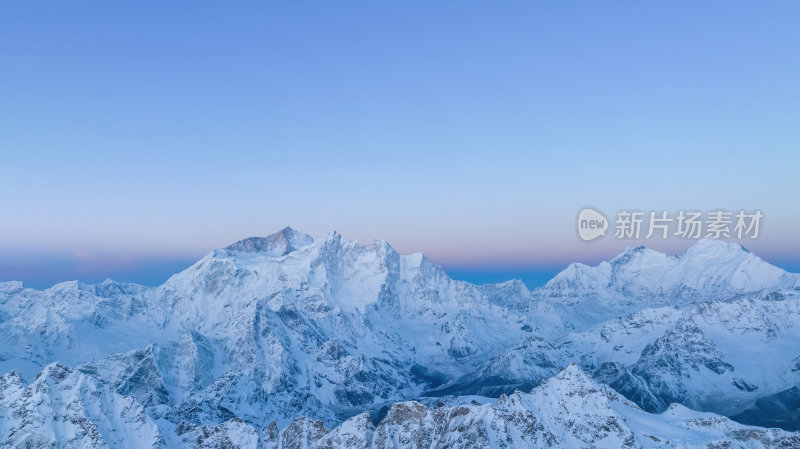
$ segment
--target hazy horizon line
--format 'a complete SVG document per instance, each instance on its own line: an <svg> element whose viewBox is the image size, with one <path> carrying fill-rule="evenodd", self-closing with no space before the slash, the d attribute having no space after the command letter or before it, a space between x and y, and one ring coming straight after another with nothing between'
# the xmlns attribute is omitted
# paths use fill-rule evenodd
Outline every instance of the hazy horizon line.
<svg viewBox="0 0 800 449"><path fill-rule="evenodd" d="M0 260L0 282L21 281L26 288L42 290L64 282L76 281L88 284L96 284L109 279L119 282L132 283L151 287L161 285L174 275L190 267L203 257L177 256L139 256L120 254L91 254L79 251L71 253L48 257L43 255L9 260ZM625 248L610 255L587 254L588 257L566 259L566 253L544 260L516 260L512 256L505 261L494 258L457 258L450 260L430 256L420 251L397 251L405 255L419 253L423 254L446 271L451 278L477 284L489 284L520 280L530 289L543 285L572 263L580 263L592 266L612 259L625 250ZM791 273L800 273L800 260L769 257L754 251L757 256L766 262ZM631 244L624 248L643 246L671 256L683 253L686 249L670 252L652 248L645 244ZM376 241L387 241L380 239L374 239L366 244ZM204 254L217 250L213 249ZM745 245L740 245L749 250Z"/></svg>

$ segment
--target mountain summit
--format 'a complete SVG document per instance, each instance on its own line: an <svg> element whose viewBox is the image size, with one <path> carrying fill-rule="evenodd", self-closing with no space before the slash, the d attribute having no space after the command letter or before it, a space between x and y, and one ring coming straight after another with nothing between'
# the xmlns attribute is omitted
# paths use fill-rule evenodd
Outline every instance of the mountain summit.
<svg viewBox="0 0 800 449"><path fill-rule="evenodd" d="M536 292L540 295L551 297L587 297L596 295L677 299L701 298L714 294L727 295L751 293L767 288L791 288L798 284L798 276L787 272L764 261L738 244L712 239L702 239L682 253L672 256L643 247L628 248L611 260L592 267L581 264L572 264Z"/></svg>
<svg viewBox="0 0 800 449"><path fill-rule="evenodd" d="M295 230L290 227L286 227L280 231L266 237L252 237L241 240L224 248L225 251L232 253L258 253L275 257L284 256L298 249L309 245L313 243L313 239L308 235Z"/></svg>

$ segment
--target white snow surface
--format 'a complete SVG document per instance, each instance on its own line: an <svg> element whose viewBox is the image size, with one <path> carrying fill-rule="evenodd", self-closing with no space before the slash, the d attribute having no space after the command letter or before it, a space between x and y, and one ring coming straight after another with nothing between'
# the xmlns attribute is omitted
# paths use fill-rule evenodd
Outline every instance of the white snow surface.
<svg viewBox="0 0 800 449"><path fill-rule="evenodd" d="M531 292L519 281L479 286L453 279L422 254L400 255L386 242L358 243L333 232L318 241L289 227L267 237L248 238L211 253L156 288L108 280L95 286L69 281L41 291L26 288L19 282L0 282L0 374L0 447L653 447L800 447L794 433L739 424L719 415L733 416L800 385L800 277L770 265L737 244L703 239L682 254L670 256L639 246L597 266L571 265L544 286Z"/></svg>

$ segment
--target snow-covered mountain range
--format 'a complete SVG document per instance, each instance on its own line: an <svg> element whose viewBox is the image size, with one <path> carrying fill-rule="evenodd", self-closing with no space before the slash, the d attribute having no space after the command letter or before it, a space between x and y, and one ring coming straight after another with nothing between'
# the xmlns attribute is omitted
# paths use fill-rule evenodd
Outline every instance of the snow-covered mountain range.
<svg viewBox="0 0 800 449"><path fill-rule="evenodd" d="M247 447L251 448L530 447L800 447L800 301L800 277L770 265L737 244L702 239L683 254L670 256L639 246L595 267L574 263L541 288L530 291L519 281L482 286L454 280L422 254L400 255L387 242L358 243L333 232L318 241L288 227L266 238L249 238L213 252L156 288L110 281L92 285L69 281L39 292L16 282L0 282L0 374L0 443L0 447Z"/></svg>

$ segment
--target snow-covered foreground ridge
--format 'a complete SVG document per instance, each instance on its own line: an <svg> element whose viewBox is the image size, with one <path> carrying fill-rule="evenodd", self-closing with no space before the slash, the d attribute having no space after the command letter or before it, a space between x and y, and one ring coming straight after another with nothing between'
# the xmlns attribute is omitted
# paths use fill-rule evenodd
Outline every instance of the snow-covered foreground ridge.
<svg viewBox="0 0 800 449"><path fill-rule="evenodd" d="M108 281L93 286L70 281L39 292L16 282L0 283L0 372L8 373L0 378L0 447L536 447L800 447L800 327L800 276L777 269L735 244L703 239L681 255L668 256L639 246L595 267L573 264L540 289L530 291L519 281L479 286L453 279L422 255L400 255L384 241L363 244L343 239L336 231L317 241L289 227L267 238L248 238L210 254L156 288Z"/></svg>

